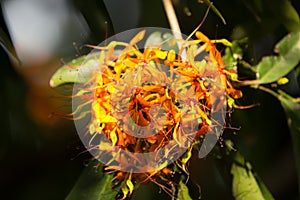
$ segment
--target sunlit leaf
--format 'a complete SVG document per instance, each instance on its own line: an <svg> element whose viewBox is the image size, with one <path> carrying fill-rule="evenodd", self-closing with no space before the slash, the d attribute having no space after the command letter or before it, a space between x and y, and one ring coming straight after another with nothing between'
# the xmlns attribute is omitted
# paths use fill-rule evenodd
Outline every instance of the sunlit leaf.
<svg viewBox="0 0 300 200"><path fill-rule="evenodd" d="M289 128L291 134L293 145L296 163L297 170L298 174L298 183L300 183L300 104L293 102L292 100L282 96L281 95L279 99L285 111ZM300 185L299 187L299 192L300 190Z"/></svg>
<svg viewBox="0 0 300 200"><path fill-rule="evenodd" d="M73 60L70 62L64 65L56 71L50 80L50 86L52 87L56 87L66 83L72 83L76 82L77 76L78 78L79 69L86 56L82 56L78 58Z"/></svg>
<svg viewBox="0 0 300 200"><path fill-rule="evenodd" d="M56 87L64 84L71 83L81 83L85 82L90 79L91 75L91 74L99 65L96 59L96 55L92 56L92 55L87 56L82 56L75 59L59 68L50 79L50 86L52 87Z"/></svg>
<svg viewBox="0 0 300 200"><path fill-rule="evenodd" d="M250 163L246 162L244 158L238 153L236 153L234 159L234 161L231 167L231 173L233 177L232 182L232 193L236 200L246 200L250 199L261 200L273 200L273 196L269 193L267 189L260 180L257 179L255 175L252 171Z"/></svg>
<svg viewBox="0 0 300 200"><path fill-rule="evenodd" d="M284 76L288 73L299 63L300 59L300 33L299 31L290 34L283 38L275 47L275 51L279 53L279 56L270 56L264 57L261 61L257 66L258 80L259 84L264 84L274 82Z"/></svg>
<svg viewBox="0 0 300 200"><path fill-rule="evenodd" d="M188 187L182 182L184 181L180 181L178 187L177 200L192 200L191 196L190 198Z"/></svg>
<svg viewBox="0 0 300 200"><path fill-rule="evenodd" d="M257 65L258 79L259 84L264 84L274 82L281 78L281 77L286 75L288 73L295 67L297 63L292 60L288 59L283 58L285 57L279 56L268 56L263 58L259 64Z"/></svg>
<svg viewBox="0 0 300 200"><path fill-rule="evenodd" d="M65 200L104 200L102 199L109 200L115 200L115 198L118 192L117 190L112 188L112 184L113 174L103 174L101 169L103 169L100 167L96 168L94 167L98 164L95 160L94 162L90 162L88 166L83 172L75 185Z"/></svg>

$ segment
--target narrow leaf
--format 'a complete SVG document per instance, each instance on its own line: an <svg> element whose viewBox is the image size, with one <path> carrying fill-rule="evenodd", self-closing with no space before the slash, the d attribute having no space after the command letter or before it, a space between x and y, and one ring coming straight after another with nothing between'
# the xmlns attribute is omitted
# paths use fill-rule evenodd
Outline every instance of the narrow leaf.
<svg viewBox="0 0 300 200"><path fill-rule="evenodd" d="M232 193L236 200L247 200L249 199L264 200L266 199L271 200L273 199L272 195L268 192L265 186L257 180L254 173L252 172L250 163L246 162L244 158L238 153L236 153L234 159L234 161L231 167L231 173L233 177L232 182Z"/></svg>
<svg viewBox="0 0 300 200"><path fill-rule="evenodd" d="M300 104L296 103L289 99L284 97L280 96L279 101L280 99L281 104L284 108L287 119L288 124L292 139L295 157L296 165L298 176L298 189L300 193Z"/></svg>
<svg viewBox="0 0 300 200"><path fill-rule="evenodd" d="M225 19L219 11L213 4L210 0L203 0L204 3L211 7L211 8L215 14L219 17L220 17L220 18L225 25L226 23Z"/></svg>
<svg viewBox="0 0 300 200"><path fill-rule="evenodd" d="M95 161L89 163L88 167L84 170L77 182L67 197L66 200L101 200L105 199L106 200L115 200L116 194L117 196L118 191L112 188L112 183L113 175L111 174L103 174L101 169L103 169L101 167L95 168L95 166L99 163Z"/></svg>

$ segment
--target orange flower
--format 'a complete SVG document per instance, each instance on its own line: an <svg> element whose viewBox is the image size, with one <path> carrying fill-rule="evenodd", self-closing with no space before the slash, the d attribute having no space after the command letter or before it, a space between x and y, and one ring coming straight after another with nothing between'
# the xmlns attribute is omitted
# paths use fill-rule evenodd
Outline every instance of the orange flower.
<svg viewBox="0 0 300 200"><path fill-rule="evenodd" d="M92 117L89 127L89 132L93 135L97 134L104 135L115 146L119 147L127 152L144 153L154 152L158 149L167 145L172 141L176 141L179 146L187 143L192 147L197 141L199 136L213 131L211 113L219 110L227 104L225 97L240 98L242 93L232 87L228 78L238 77L235 72L226 70L220 53L211 40L201 32L196 32L197 41L186 41L179 53L187 52L187 58L183 59L183 55L177 55L174 50L164 51L157 47L147 47L142 51L135 47L136 43L144 38L145 31L141 31L128 43L118 43L125 46L119 56L113 56L115 46L111 44L106 47L94 47L107 52L101 63L100 70L93 75L90 81L94 83L91 111ZM125 183L122 187L124 198L132 193L134 185L134 180L143 183L150 181L161 184L170 185L168 178L175 173L174 166L168 167L163 163L157 169L150 166L147 173L121 172L118 163L128 163L128 166L147 162L140 158L133 156L130 159L115 153L110 163L115 163L107 166L105 170L116 172L115 181ZM111 152L113 147L106 142L99 140L99 149L105 153ZM145 138L134 137L135 132L145 130L150 133L155 129L155 134ZM181 162L175 163L187 173L186 165L190 157L181 158ZM189 131L192 125L197 127L195 140L190 141ZM202 61L195 60L196 55L206 51L207 55ZM167 68L167 72L162 71L162 65ZM170 147L168 156L172 156L172 149ZM182 103L188 105L183 108ZM179 134L185 131L185 135ZM180 126L183 121L185 125ZM194 94L195 98L191 98Z"/></svg>

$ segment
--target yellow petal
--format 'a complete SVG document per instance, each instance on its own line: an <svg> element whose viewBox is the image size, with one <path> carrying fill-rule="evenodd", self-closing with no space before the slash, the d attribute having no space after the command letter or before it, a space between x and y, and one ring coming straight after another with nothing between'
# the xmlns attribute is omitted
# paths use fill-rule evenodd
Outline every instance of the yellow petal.
<svg viewBox="0 0 300 200"><path fill-rule="evenodd" d="M155 53L157 57L164 60L167 56L167 52L162 51L158 50L155 50Z"/></svg>
<svg viewBox="0 0 300 200"><path fill-rule="evenodd" d="M290 81L285 77L281 78L277 81L278 86L279 85L283 85L288 83Z"/></svg>
<svg viewBox="0 0 300 200"><path fill-rule="evenodd" d="M128 186L130 194L133 192L134 188L134 186L131 180L129 178L126 182L127 187Z"/></svg>
<svg viewBox="0 0 300 200"><path fill-rule="evenodd" d="M116 133L114 130L110 132L110 138L114 146L116 145L118 138Z"/></svg>
<svg viewBox="0 0 300 200"><path fill-rule="evenodd" d="M234 105L234 99L230 97L229 96L227 102L229 107L232 108Z"/></svg>
<svg viewBox="0 0 300 200"><path fill-rule="evenodd" d="M170 50L168 54L167 59L169 61L175 61L176 57L176 54L174 50Z"/></svg>
<svg viewBox="0 0 300 200"><path fill-rule="evenodd" d="M96 131L95 125L94 124L90 124L89 129L90 134L94 134Z"/></svg>
<svg viewBox="0 0 300 200"><path fill-rule="evenodd" d="M125 185L123 188L122 186L123 198L121 199L125 199L127 196L129 191L127 187Z"/></svg>

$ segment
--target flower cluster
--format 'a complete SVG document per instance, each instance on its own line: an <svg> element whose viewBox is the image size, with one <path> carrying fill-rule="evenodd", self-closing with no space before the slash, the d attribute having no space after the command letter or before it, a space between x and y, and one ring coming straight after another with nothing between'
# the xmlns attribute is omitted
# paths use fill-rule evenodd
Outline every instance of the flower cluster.
<svg viewBox="0 0 300 200"><path fill-rule="evenodd" d="M196 32L196 40L173 39L168 42L175 49L163 49L160 44L148 45L142 51L135 45L145 36L145 31L140 31L129 43L113 42L104 47L93 47L101 51L96 59L100 69L94 71L90 79L86 84L92 92L91 103L91 120L87 128L91 137L90 141L100 152L97 159L101 160L105 159L105 171L116 173L114 180L121 188L123 198L129 196L132 192L136 183L144 183L150 181L167 188L173 184L172 178L180 171L187 173L186 165L191 156L191 151L194 145L198 143L203 134L217 134L216 125L224 126L213 117L213 113L219 113L223 116L232 105L229 101L241 97L242 93L231 85L230 80L237 80L237 72L226 69L220 53L216 48L213 42L200 32ZM149 163L148 156L155 159L155 164ZM176 53L175 46L179 49ZM138 169L143 168L143 173ZM121 50L116 46L122 46ZM166 162L172 159L172 163Z"/></svg>

